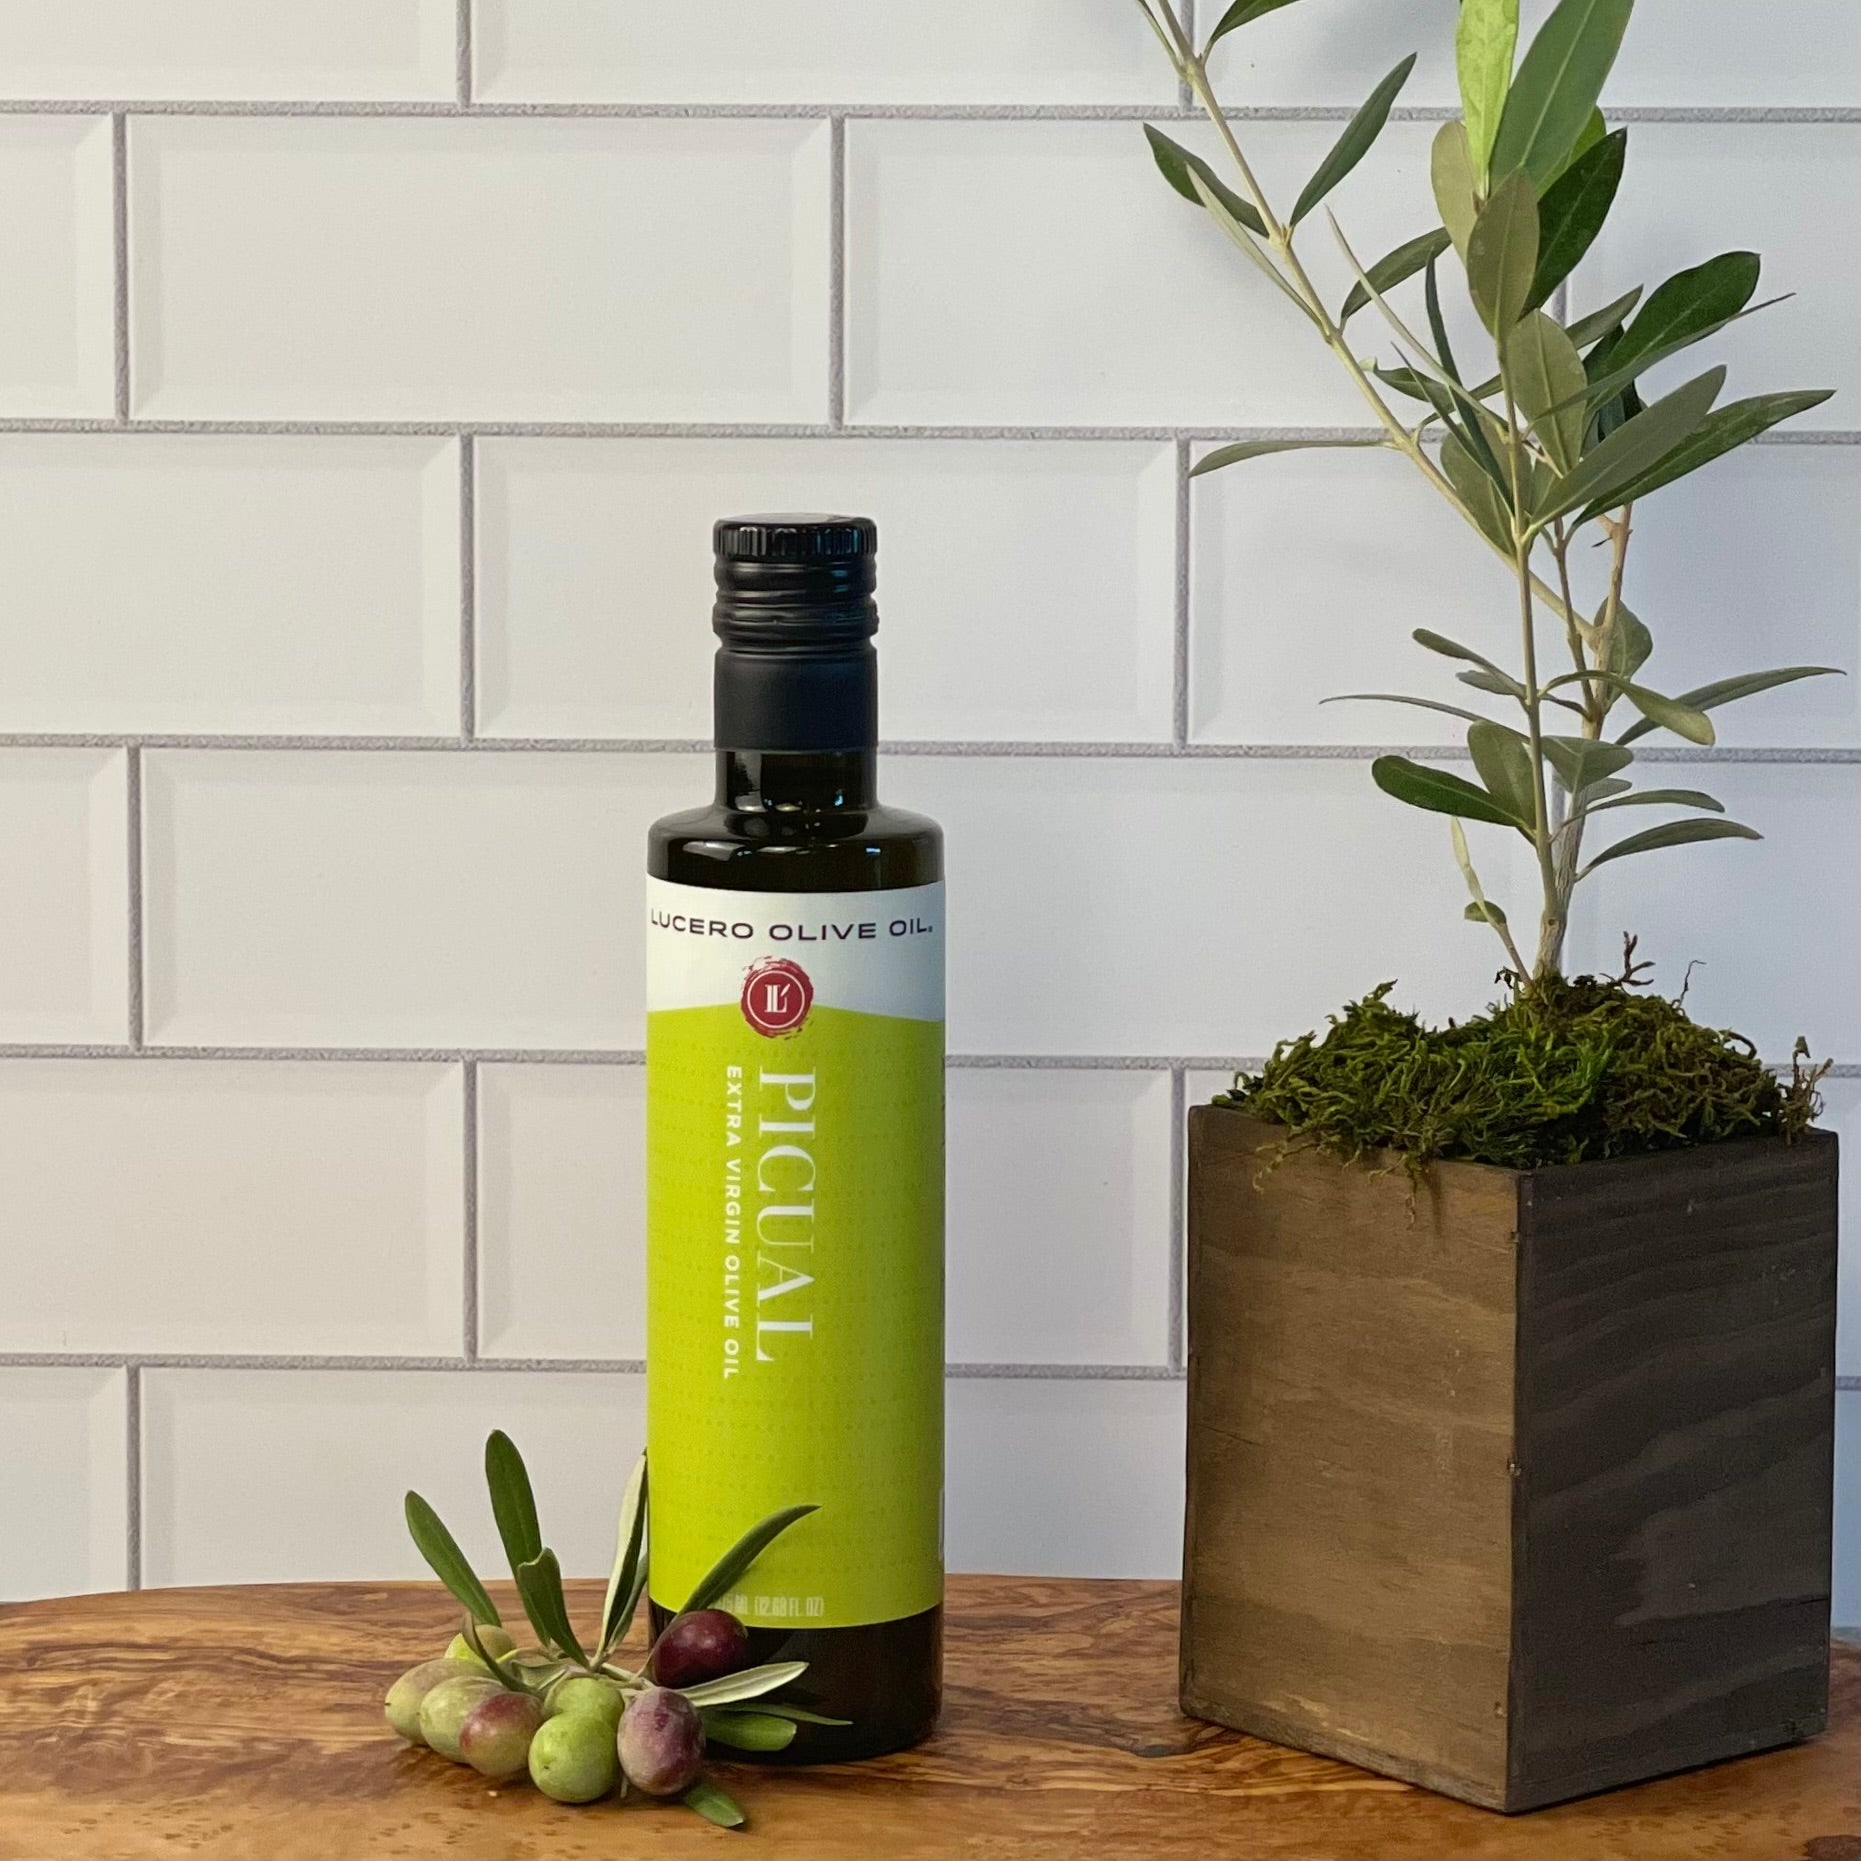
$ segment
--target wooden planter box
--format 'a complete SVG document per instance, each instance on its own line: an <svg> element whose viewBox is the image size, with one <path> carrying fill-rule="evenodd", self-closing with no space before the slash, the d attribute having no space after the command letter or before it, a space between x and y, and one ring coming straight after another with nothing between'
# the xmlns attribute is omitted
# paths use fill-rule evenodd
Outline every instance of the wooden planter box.
<svg viewBox="0 0 1861 1861"><path fill-rule="evenodd" d="M1228 1108L1198 1107L1190 1119L1188 1480L1180 1691L1186 1713L1350 1761L1483 1805L1513 1812L1816 1734L1825 1727L1829 1636L1836 1262L1836 1139L1751 1140L1614 1162L1519 1172L1463 1163L1437 1166L1412 1202L1406 1172L1299 1153L1259 1176L1282 1132Z"/></svg>

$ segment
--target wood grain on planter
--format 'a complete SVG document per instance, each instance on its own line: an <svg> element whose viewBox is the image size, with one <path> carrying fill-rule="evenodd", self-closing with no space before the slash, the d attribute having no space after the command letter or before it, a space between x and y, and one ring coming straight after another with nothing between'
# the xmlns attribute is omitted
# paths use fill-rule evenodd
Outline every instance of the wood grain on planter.
<svg viewBox="0 0 1861 1861"><path fill-rule="evenodd" d="M1396 1158L1347 1168L1309 1151L1272 1163L1284 1134L1228 1109L1203 1107L1191 1116L1189 1510L1182 1673L1185 1710L1506 1809L1520 1809L1813 1734L1823 1726L1828 1640L1835 1240L1835 1140L1751 1141L1532 1173L1438 1164L1416 1190Z"/></svg>

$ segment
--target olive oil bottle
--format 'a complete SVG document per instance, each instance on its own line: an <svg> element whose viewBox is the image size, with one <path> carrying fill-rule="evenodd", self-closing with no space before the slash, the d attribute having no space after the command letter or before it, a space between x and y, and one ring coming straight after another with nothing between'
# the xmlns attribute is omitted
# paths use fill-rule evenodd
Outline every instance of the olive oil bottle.
<svg viewBox="0 0 1861 1861"><path fill-rule="evenodd" d="M929 1731L940 1704L943 1444L943 907L941 831L932 821L880 805L876 790L876 525L861 517L777 515L725 520L716 525L715 800L657 822L648 840L648 1446L651 1489L650 1594L656 1628L684 1601L717 1553L765 1515L792 1504L819 1507L777 1539L721 1604L746 1622L756 1661L807 1660L809 1669L790 1695L845 1727L804 1725L784 1757L805 1761L869 1755L911 1744Z"/></svg>

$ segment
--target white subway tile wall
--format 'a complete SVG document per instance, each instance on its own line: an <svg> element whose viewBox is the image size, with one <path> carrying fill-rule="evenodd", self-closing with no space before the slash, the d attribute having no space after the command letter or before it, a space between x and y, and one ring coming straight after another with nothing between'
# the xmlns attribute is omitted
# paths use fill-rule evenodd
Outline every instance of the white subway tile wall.
<svg viewBox="0 0 1861 1861"><path fill-rule="evenodd" d="M888 789L946 822L952 876L948 1544L954 1568L1169 1575L1181 1549L1183 1112L1246 1061L1387 977L1430 1015L1478 1008L1492 972L1437 822L1395 808L1368 781L1376 745L1456 755L1454 728L1430 712L1323 700L1354 689L1445 695L1415 626L1505 648L1510 590L1397 461L1370 451L1281 455L1191 482L1189 466L1226 438L1369 432L1366 408L1262 280L1152 170L1141 119L1213 153L1128 0L970 0L936 11L847 0L704 0L682 9L457 0L69 0L0 13L0 1110L10 1287L0 1323L1 1598L142 1583L418 1575L398 1497L416 1483L489 1552L473 1466L486 1429L509 1427L532 1459L567 1562L598 1572L643 1416L641 837L708 786L709 522L728 508L860 507L881 519ZM1721 713L1721 748L1668 756L1767 838L1606 869L1574 928L1581 961L1611 962L1627 927L1693 1005L1783 1063L1799 1030L1836 1063L1826 1121L1861 1144L1861 272L1837 226L1861 179L1861 12L1847 0L1791 0L1754 36L1743 0L1642 0L1609 100L1633 125L1625 205L1570 287L1579 308L1726 247L1755 246L1784 302L1724 335L1737 393L1821 383L1841 392L1802 425L1645 506L1633 598L1655 627L1665 688L1788 660L1845 670ZM1366 257L1428 226L1431 120L1452 107L1451 0L1337 0L1277 11L1229 39L1215 70L1272 189L1301 181L1375 79L1426 40L1400 119L1334 204ZM1861 1192L1844 1200L1837 1618L1858 1621ZM1520 844L1473 830L1489 891L1528 894ZM1320 227L1308 259L1335 300L1349 272Z"/></svg>

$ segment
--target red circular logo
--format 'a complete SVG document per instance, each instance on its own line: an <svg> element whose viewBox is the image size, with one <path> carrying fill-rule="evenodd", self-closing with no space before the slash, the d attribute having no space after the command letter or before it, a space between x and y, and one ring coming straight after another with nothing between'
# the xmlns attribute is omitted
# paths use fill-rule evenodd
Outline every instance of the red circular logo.
<svg viewBox="0 0 1861 1861"><path fill-rule="evenodd" d="M810 978L798 964L786 958L769 958L753 966L747 974L741 997L742 1012L751 1026L768 1037L792 1032L801 1026L810 1011L814 994Z"/></svg>

